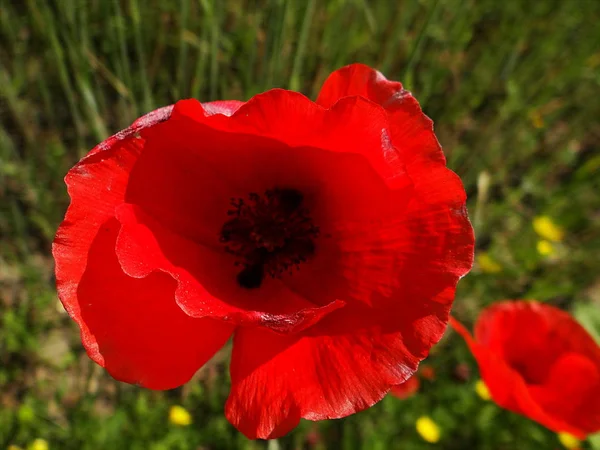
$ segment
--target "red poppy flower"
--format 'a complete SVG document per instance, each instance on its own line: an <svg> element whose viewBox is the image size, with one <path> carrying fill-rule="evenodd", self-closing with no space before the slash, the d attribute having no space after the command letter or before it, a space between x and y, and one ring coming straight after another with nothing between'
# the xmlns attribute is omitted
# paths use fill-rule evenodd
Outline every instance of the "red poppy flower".
<svg viewBox="0 0 600 450"><path fill-rule="evenodd" d="M391 387L408 379L444 332L458 279L472 267L473 236L465 207L465 193L459 178L445 167L445 159L431 126L415 99L396 82L363 65L351 65L331 74L315 103L296 92L275 89L256 96L245 103L235 101L204 103L189 99L151 113L93 149L65 177L72 203L53 243L59 295L68 312L80 326L83 343L90 357L117 379L155 389L169 389L185 383L232 335L231 392L226 405L226 417L249 438L280 437L298 424L300 417L312 420L342 417L371 406L382 398Z"/></svg>
<svg viewBox="0 0 600 450"><path fill-rule="evenodd" d="M416 393L420 388L421 385L420 378L430 381L435 380L435 371L432 366L425 364L421 364L417 372L411 377L404 382L391 388L390 394L399 399L405 399L410 397Z"/></svg>
<svg viewBox="0 0 600 450"><path fill-rule="evenodd" d="M589 334L567 313L549 305L526 301L506 301L492 305L481 314L476 324L474 338L456 319L451 319L451 324L465 339L478 363L482 377L489 390L493 400L500 406L526 416L556 432L567 432L581 438L600 429L600 348Z"/></svg>
<svg viewBox="0 0 600 450"><path fill-rule="evenodd" d="M435 380L436 376L436 374L435 370L432 366L428 365L424 364L426 365L421 365L418 372L420 377L427 380L431 381Z"/></svg>
<svg viewBox="0 0 600 450"><path fill-rule="evenodd" d="M412 396L419 390L420 386L420 380L416 374L407 379L404 383L391 387L390 394L399 399L404 399L408 398Z"/></svg>

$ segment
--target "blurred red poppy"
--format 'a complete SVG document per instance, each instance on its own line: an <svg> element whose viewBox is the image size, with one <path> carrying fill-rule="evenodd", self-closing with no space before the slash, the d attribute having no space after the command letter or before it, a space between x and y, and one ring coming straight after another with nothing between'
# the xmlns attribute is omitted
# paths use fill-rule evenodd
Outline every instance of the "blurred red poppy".
<svg viewBox="0 0 600 450"><path fill-rule="evenodd" d="M399 399L405 399L410 397L417 393L420 388L421 384L420 380L423 379L430 381L435 380L435 371L432 366L425 364L421 364L417 372L411 377L404 382L391 388L390 394Z"/></svg>
<svg viewBox="0 0 600 450"><path fill-rule="evenodd" d="M600 429L600 348L593 339L568 313L551 306L531 301L505 301L493 305L482 312L476 324L474 337L458 322L452 318L451 323L454 329L465 338L478 363L482 377L489 390L493 400L500 406L526 416L556 432L567 432L581 438Z"/></svg>
<svg viewBox="0 0 600 450"><path fill-rule="evenodd" d="M390 391L390 394L397 398L401 399L405 399L410 397L414 395L418 391L420 387L420 381L417 373L403 383L392 387Z"/></svg>
<svg viewBox="0 0 600 450"><path fill-rule="evenodd" d="M435 370L432 366L425 364L424 364L420 366L418 373L421 378L431 381L435 380L436 376L436 374Z"/></svg>
<svg viewBox="0 0 600 450"><path fill-rule="evenodd" d="M343 417L379 402L389 389L410 377L446 328L457 281L472 267L473 235L465 207L465 193L459 178L445 166L445 159L429 121L409 92L365 65L351 65L331 74L315 103L298 93L277 89L256 96L245 103L235 101L204 103L189 99L151 113L90 151L66 176L71 203L53 244L59 295L67 311L80 326L83 343L90 357L117 379L154 389L169 389L185 383L232 335L231 392L226 405L226 417L249 438L271 438L283 435L298 424L300 417L312 420Z"/></svg>

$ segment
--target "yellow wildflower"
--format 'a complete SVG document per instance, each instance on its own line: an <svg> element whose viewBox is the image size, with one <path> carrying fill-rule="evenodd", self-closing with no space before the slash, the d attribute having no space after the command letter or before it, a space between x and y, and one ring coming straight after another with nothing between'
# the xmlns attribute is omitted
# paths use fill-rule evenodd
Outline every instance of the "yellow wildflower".
<svg viewBox="0 0 600 450"><path fill-rule="evenodd" d="M436 443L440 440L441 434L439 426L428 416L421 416L416 423L416 429L420 436L426 441L430 443Z"/></svg>
<svg viewBox="0 0 600 450"><path fill-rule="evenodd" d="M477 255L477 261L480 268L482 272L491 274L498 273L502 271L502 266L492 258L487 252L482 252Z"/></svg>
<svg viewBox="0 0 600 450"><path fill-rule="evenodd" d="M560 432L562 433L558 433L558 438L561 444L566 448L570 450L574 450L579 448L581 444L581 442L574 436L570 434L565 432Z"/></svg>
<svg viewBox="0 0 600 450"><path fill-rule="evenodd" d="M47 441L43 439L39 438L32 441L28 447L28 450L49 450L49 445Z"/></svg>
<svg viewBox="0 0 600 450"><path fill-rule="evenodd" d="M555 242L562 241L564 237L564 230L559 226L554 223L550 217L546 216L539 216L533 219L533 225L534 229L539 236L547 240Z"/></svg>
<svg viewBox="0 0 600 450"><path fill-rule="evenodd" d="M189 426L192 422L192 418L190 413L186 409L179 405L175 405L170 408L169 415L169 420L172 424L180 426Z"/></svg>
<svg viewBox="0 0 600 450"><path fill-rule="evenodd" d="M539 240L537 243L537 250L540 255L545 256L551 256L556 252L552 243L546 240Z"/></svg>
<svg viewBox="0 0 600 450"><path fill-rule="evenodd" d="M488 388L484 382L483 380L478 380L475 385L475 390L479 397L486 401L488 401L491 399L491 395Z"/></svg>

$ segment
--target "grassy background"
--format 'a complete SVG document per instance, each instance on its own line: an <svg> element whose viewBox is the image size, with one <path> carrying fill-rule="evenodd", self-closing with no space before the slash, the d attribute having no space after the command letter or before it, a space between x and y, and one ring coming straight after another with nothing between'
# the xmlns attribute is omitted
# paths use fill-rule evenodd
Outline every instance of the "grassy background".
<svg viewBox="0 0 600 450"><path fill-rule="evenodd" d="M438 375L415 397L402 401L389 397L369 410L343 420L318 423L304 422L291 435L270 444L248 441L225 421L222 411L228 389L226 352L183 388L158 394L115 382L84 356L76 327L57 304L49 247L68 202L62 179L67 170L96 143L131 123L138 115L181 98L244 99L274 86L299 90L314 98L329 71L357 60L374 66L412 91L434 122L450 165L463 179L470 198L469 209L476 230L478 255L488 255L499 265L492 274L479 264L459 285L455 313L469 323L483 306L501 298L536 298L571 310L591 330L600 330L600 195L600 99L599 1L389 0L0 0L0 449L12 444L25 447L38 437L48 441L51 449L299 449L304 448L393 449L555 449L561 446L553 433L478 398L473 389L478 371L463 342L451 333L435 350L429 361ZM567 231L550 256L539 254L532 219L547 214ZM415 420L426 413L442 427L442 440L436 445L425 443L415 431ZM193 413L194 425L180 429L167 422L168 407L180 403ZM583 447L600 449L600 441L591 439Z"/></svg>

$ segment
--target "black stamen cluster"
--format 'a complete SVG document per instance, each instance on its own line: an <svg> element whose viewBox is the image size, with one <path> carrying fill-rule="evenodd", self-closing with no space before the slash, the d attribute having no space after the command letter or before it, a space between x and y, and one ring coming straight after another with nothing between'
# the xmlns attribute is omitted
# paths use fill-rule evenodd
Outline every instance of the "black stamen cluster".
<svg viewBox="0 0 600 450"><path fill-rule="evenodd" d="M220 241L225 244L226 251L238 257L237 266L243 267L237 278L238 283L244 288L256 288L260 286L265 275L275 278L286 272L292 272L294 268L299 269L300 264L306 261L315 251L314 239L319 236L319 228L314 225L307 209L302 207L303 195L298 190L277 188L268 190L261 196L256 193L250 193L247 200L240 198L231 198L231 208L227 214L232 217L223 225L220 236Z"/></svg>

